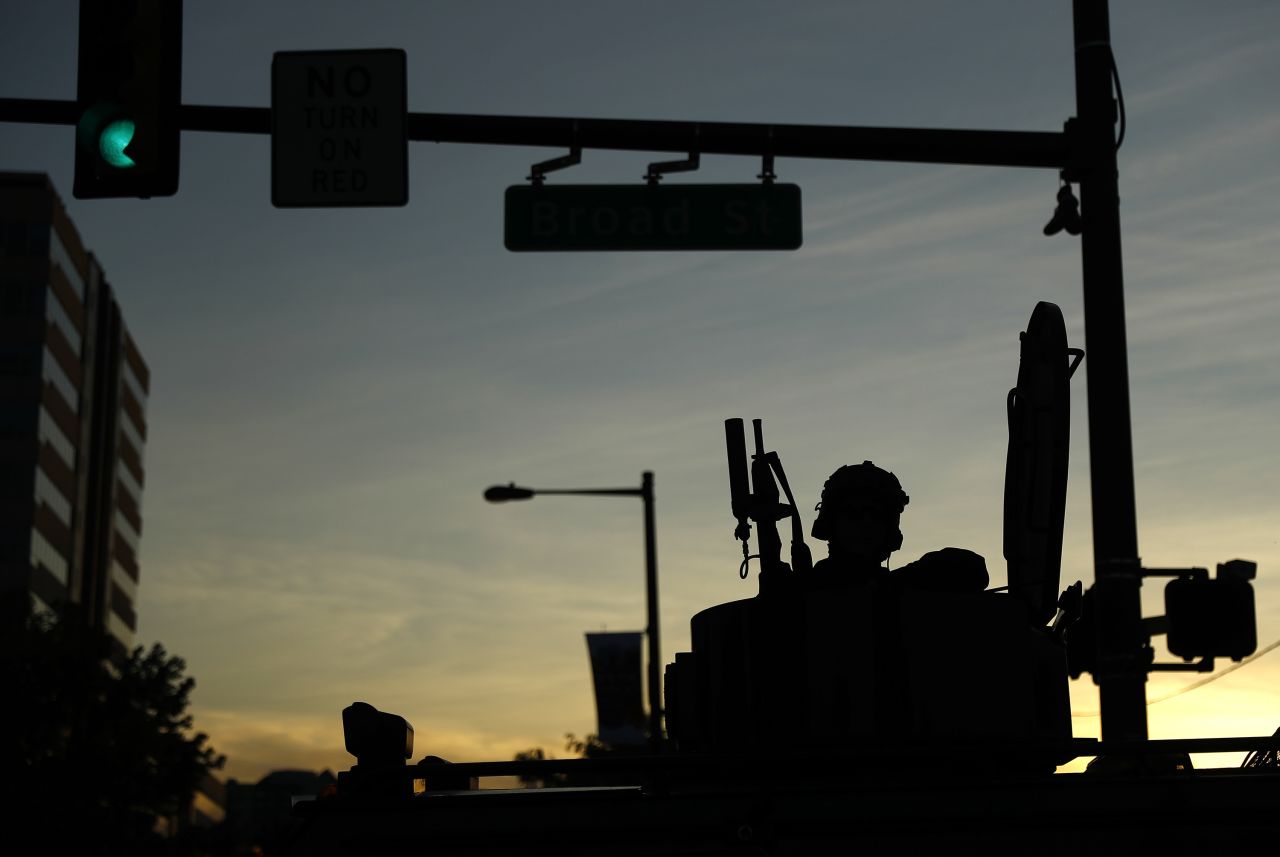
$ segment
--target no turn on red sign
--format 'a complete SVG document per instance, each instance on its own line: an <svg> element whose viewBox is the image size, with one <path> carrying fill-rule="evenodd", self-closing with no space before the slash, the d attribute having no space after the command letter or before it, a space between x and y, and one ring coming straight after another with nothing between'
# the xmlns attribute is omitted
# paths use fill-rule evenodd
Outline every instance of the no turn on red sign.
<svg viewBox="0 0 1280 857"><path fill-rule="evenodd" d="M408 201L406 55L400 49L276 52L272 65L272 201L276 207L399 206Z"/></svg>

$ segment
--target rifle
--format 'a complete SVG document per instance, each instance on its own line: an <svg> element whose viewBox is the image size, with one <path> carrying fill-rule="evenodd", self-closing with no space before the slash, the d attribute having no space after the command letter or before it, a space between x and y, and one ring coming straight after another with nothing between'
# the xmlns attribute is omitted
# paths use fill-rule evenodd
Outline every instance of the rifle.
<svg viewBox="0 0 1280 857"><path fill-rule="evenodd" d="M776 451L765 452L761 419L753 419L755 451L751 461L751 477L748 483L747 461L743 420L739 417L725 420L726 444L729 470L732 514L737 521L734 536L742 542L743 559L739 569L739 577L747 578L749 561L754 558L759 560L761 592L774 583L787 579L792 571L804 574L812 570L811 555L803 536L803 527L798 510L779 457ZM783 562L781 556L781 540L776 522L789 517L792 523L791 550L791 565ZM756 522L759 551L751 555L749 546L751 529L750 521ZM786 504L780 502L779 483L788 500Z"/></svg>

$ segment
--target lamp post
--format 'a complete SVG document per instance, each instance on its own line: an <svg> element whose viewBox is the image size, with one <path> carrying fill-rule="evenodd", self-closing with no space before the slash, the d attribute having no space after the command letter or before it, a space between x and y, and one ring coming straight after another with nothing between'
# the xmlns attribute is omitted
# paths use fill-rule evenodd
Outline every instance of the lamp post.
<svg viewBox="0 0 1280 857"><path fill-rule="evenodd" d="M648 684L650 749L655 754L660 753L662 744L662 718L660 672L661 658L657 584L653 473L646 470L642 475L642 484L637 488L579 489L532 489L511 484L492 486L484 492L485 499L492 503L529 499L538 495L569 495L641 497L644 505L645 556L648 654Z"/></svg>

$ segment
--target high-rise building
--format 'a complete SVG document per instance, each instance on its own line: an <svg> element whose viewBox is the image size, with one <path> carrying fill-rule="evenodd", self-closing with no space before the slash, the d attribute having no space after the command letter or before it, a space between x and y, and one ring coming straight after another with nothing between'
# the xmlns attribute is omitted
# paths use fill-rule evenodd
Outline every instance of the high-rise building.
<svg viewBox="0 0 1280 857"><path fill-rule="evenodd" d="M26 591L37 609L73 613L110 636L116 656L131 649L135 632L144 448L149 371L123 320L121 310L96 258L87 252L49 178L45 174L0 172L0 589Z"/></svg>

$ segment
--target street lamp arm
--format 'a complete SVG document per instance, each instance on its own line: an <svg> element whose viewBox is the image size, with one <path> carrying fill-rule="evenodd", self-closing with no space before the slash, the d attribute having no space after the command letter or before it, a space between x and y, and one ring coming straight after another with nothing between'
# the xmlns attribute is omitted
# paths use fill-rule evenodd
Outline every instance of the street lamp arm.
<svg viewBox="0 0 1280 857"><path fill-rule="evenodd" d="M488 502L496 503L519 500L526 500L538 495L572 495L646 497L646 490L643 486L636 488L565 489L533 489L510 483L506 485L494 485L484 491L484 497Z"/></svg>
<svg viewBox="0 0 1280 857"><path fill-rule="evenodd" d="M538 495L579 495L602 496L626 496L639 497L644 495L643 488L603 488L599 489L537 489L532 492Z"/></svg>

